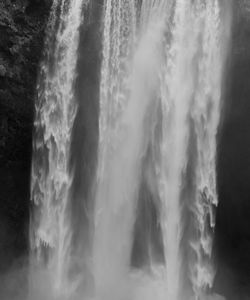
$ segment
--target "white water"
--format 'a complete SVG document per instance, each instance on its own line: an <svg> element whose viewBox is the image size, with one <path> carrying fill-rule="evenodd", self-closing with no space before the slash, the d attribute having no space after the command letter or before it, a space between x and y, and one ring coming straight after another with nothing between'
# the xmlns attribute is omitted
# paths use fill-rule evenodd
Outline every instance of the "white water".
<svg viewBox="0 0 250 300"><path fill-rule="evenodd" d="M32 169L32 182L31 191L34 207L31 225L31 245L34 251L35 260L42 265L46 264L49 271L47 275L52 286L53 294L58 295L70 294L70 287L68 283L67 274L70 263L71 230L68 209L70 198L71 175L69 171L69 165L71 133L77 107L74 97L74 82L76 71L77 51L79 39L79 28L81 21L81 13L84 1L79 0L65 1L54 0L47 31L45 60L42 62L40 79L38 85L38 97L36 105L34 155Z"/></svg>
<svg viewBox="0 0 250 300"><path fill-rule="evenodd" d="M129 272L131 240L134 218L133 213L135 209L134 205L138 187L138 172L139 156L141 152L140 140L137 140L142 125L140 118L134 123L139 107L137 102L129 102L126 96L129 92L128 87L129 56L135 36L135 7L132 1L127 0L123 1L108 0L105 5L102 77L101 81L100 118L100 136L99 153L98 184L96 195L95 223L93 263L97 297L107 299L115 297L119 298L126 293L123 289L124 275ZM129 108L128 115L123 117L125 105Z"/></svg>
<svg viewBox="0 0 250 300"><path fill-rule="evenodd" d="M220 42L220 10L218 1L179 1L142 1L140 20L141 26L138 31L136 48L131 41L135 28L135 23L132 19L135 14L133 8L127 11L131 19L128 29L131 33L125 40L119 29L128 23L127 16L122 18L120 11L125 5L120 8L117 1L107 1L105 8L104 48L103 52L104 58L102 73L100 126L99 165L96 204L96 219L94 251L93 261L95 266L94 273L96 277L98 299L123 299L128 292L124 286L128 285L133 231L140 178L142 174L142 159L152 142L154 150L153 162L148 179L153 190L156 188L162 202L157 204L161 209L160 222L162 227L166 265L159 269L162 289L162 298L174 300L188 298L183 289L185 279L183 275L185 266L181 248L182 235L184 223L183 218L183 200L192 212L192 221L197 226L196 231L191 234L188 242L194 253L188 265L188 271L192 292L191 299L199 299L206 296L206 290L213 286L214 270L211 259L212 243L212 235L215 217L213 207L217 205L216 184L216 134L219 121L223 62L223 54ZM192 122L197 145L192 145L197 154L196 160L193 164L195 187L191 198L183 199L183 188L189 156L188 147ZM158 146L154 134L155 126L160 121L157 112L159 105L162 111L161 138ZM129 43L133 55L113 55L119 52L120 44L126 47ZM130 75L119 73L124 62L130 66ZM160 146L160 156L156 151ZM160 266L151 266L157 270ZM211 220L208 226L208 215Z"/></svg>
<svg viewBox="0 0 250 300"><path fill-rule="evenodd" d="M223 60L219 43L220 27L219 1L210 1L206 3L202 1L177 1L175 5L175 15L173 20L172 41L166 53L166 65L161 83L162 87L163 129L161 175L160 182L161 194L164 210L162 223L164 231L165 251L166 261L167 299L177 299L184 296L181 290L183 265L180 246L183 228L186 224L182 220L182 213L181 201L188 201L188 205L192 206L194 221L197 227L197 232L192 235L190 244L195 250L196 258L189 264L190 278L195 299L203 297L207 287L212 287L214 273L211 261L212 237L206 224L208 215L211 219L211 230L214 226L214 214L212 210L212 205L217 205L215 165L216 157L216 135L220 110L222 64ZM194 131L197 145L192 146L197 153L197 160L194 164L195 177L194 199L190 198L182 199L182 188L189 157L187 149L189 141L191 126L190 122L194 123Z"/></svg>
<svg viewBox="0 0 250 300"><path fill-rule="evenodd" d="M216 183L216 135L220 117L223 62L225 57L223 32L224 28L219 0L142 0L141 7L137 1L125 0L105 0L103 10L103 41L100 89L99 142L97 176L95 184L93 245L89 248L93 249L91 266L94 285L93 298L99 300L143 299L176 300L204 300L211 296L209 290L213 285L215 270L212 259L213 232L215 224L215 208L217 204ZM55 49L51 57L55 64L53 74L50 70L51 61L47 58L44 63L38 104L36 108L36 134L32 175L32 194L35 205L31 230L33 246L36 250L36 262L48 254L47 268L55 295L72 299L76 285L67 276L70 265L71 229L70 217L67 210L70 197L71 175L68 169L70 150L70 138L76 110L73 88L79 36L78 31L81 20L82 0L71 0L68 8L61 11L59 28L56 35ZM137 211L141 183L143 179L152 196L157 213L157 225L161 230L163 259L159 260L152 250L152 245L148 245L150 251L149 268L132 266L132 251L135 235L135 223L138 218ZM52 47L57 2L55 1L51 15L47 47Z"/></svg>

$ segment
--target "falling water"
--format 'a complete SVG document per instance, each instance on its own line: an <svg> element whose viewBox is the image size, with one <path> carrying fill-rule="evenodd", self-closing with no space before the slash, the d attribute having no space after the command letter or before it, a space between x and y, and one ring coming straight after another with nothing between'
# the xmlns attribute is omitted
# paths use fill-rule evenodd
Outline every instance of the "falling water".
<svg viewBox="0 0 250 300"><path fill-rule="evenodd" d="M217 204L216 185L216 134L219 121L223 62L221 39L220 7L217 0L207 1L142 1L139 13L135 13L130 1L109 1L105 2L102 79L101 86L101 96L99 162L95 217L94 258L96 281L99 298L109 298L123 299L125 293L123 284L127 284L133 236L133 225L137 217L135 208L138 202L140 178L147 177L148 184L155 197L160 212L158 218L162 231L165 262L160 271L164 298L173 300L189 298L183 289L190 280L190 299L202 299L213 285L214 271L212 260L212 238L215 221L214 210ZM186 239L183 235L187 213L194 229ZM151 165L144 168L144 158L150 147L151 151ZM191 164L193 178L192 187L187 184L189 174L186 167ZM186 263L183 259L182 245L187 250L189 256ZM195 159L190 163L192 152L196 153ZM134 15L139 15L139 22L134 21ZM152 269L160 269L156 264ZM186 279L183 273L188 274Z"/></svg>
<svg viewBox="0 0 250 300"><path fill-rule="evenodd" d="M138 109L138 103L128 101L129 89L129 60L135 36L136 16L134 1L127 0L123 1L109 0L105 2L104 18L103 64L102 71L100 109L100 135L98 181L96 196L95 230L93 259L96 288L98 297L107 299L114 298L120 298L125 292L122 287L124 276L129 270L131 236L134 222L133 213L135 209L134 205L138 186L138 174L139 166L137 166L141 150L140 141L137 137L142 125L139 120L134 123ZM126 105L129 111L127 116L123 116Z"/></svg>
<svg viewBox="0 0 250 300"><path fill-rule="evenodd" d="M34 151L32 170L32 180L31 193L34 206L31 225L31 241L37 261L47 264L55 294L62 294L69 289L67 282L67 273L70 262L70 254L71 232L68 208L70 197L71 175L69 171L69 160L71 133L77 107L74 97L74 84L79 36L79 28L81 21L81 12L84 1L78 0L54 0L47 30L47 40L45 48L45 57L41 67L41 73L38 85L38 98L36 104Z"/></svg>
<svg viewBox="0 0 250 300"><path fill-rule="evenodd" d="M217 0L105 0L103 6L103 33L102 64L100 72L100 95L98 164L93 188L96 192L93 198L94 214L90 214L94 228L89 229L92 236L90 248L92 252L90 265L93 284L93 298L99 300L153 299L166 300L204 300L210 297L215 271L212 255L213 237L217 202L216 183L216 137L220 116L223 64L226 55L223 36L225 23L222 16L222 4ZM71 200L71 176L69 164L71 133L77 107L74 97L74 84L82 6L81 0L61 1L54 1L49 24L46 58L43 62L36 108L34 154L32 173L32 197L34 205L31 226L31 239L37 263L43 262L50 273L50 281L56 295L72 299L76 287L68 275L72 257L70 256L72 228L69 211L69 204ZM144 261L138 263L137 256L145 256ZM138 248L138 239L143 247Z"/></svg>
<svg viewBox="0 0 250 300"><path fill-rule="evenodd" d="M161 96L163 115L163 136L161 148L162 157L160 182L161 196L163 204L163 227L165 247L167 291L168 299L179 299L184 263L182 259L180 246L184 227L182 202L186 201L185 206L190 206L193 213L193 218L196 228L190 237L190 245L194 250L195 257L189 267L191 281L195 299L200 299L208 288L212 287L214 271L211 262L212 240L211 234L214 227L214 213L213 206L217 205L215 165L216 157L216 132L219 120L221 89L222 59L219 41L220 29L219 1L176 1L172 26L172 40L166 52L166 63L161 80L162 92ZM183 200L183 185L187 178L187 167L190 157L188 150L192 129L194 138L191 150L197 153L197 157L192 163L194 182L193 192Z"/></svg>

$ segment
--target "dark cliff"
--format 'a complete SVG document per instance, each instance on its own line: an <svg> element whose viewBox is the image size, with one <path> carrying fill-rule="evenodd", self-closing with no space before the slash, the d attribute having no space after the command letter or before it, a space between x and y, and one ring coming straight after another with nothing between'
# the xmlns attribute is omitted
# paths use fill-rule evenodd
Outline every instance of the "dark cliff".
<svg viewBox="0 0 250 300"><path fill-rule="evenodd" d="M24 257L28 250L28 225L29 203L29 183L31 159L33 112L37 73L43 47L44 33L51 4L51 0L0 0L0 274L1 276L10 270L16 264L18 260ZM1 287L6 285L1 284Z"/></svg>
<svg viewBox="0 0 250 300"><path fill-rule="evenodd" d="M250 50L250 2L243 0L233 1L234 7L232 33L232 45L227 65L224 106L224 115L218 141L218 182L219 204L217 212L216 240L219 264L218 265L217 280L216 280L222 294L226 295L227 300L238 300L249 299L250 295L249 281L250 277L250 179Z"/></svg>

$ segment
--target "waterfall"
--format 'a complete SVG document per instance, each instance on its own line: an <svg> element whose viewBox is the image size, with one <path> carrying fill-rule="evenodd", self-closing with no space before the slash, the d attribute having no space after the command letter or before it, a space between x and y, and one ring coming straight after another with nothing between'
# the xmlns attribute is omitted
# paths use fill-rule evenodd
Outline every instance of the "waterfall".
<svg viewBox="0 0 250 300"><path fill-rule="evenodd" d="M98 300L152 299L165 300L210 300L216 268L212 254L216 207L218 203L216 183L216 138L220 117L224 60L226 55L224 31L225 21L222 12L223 0L103 0L102 61L100 72L99 126L99 138L96 177L93 182L94 195L91 200L95 209L87 214L91 221L88 230L92 238L87 241L91 254L88 262L89 280L93 286L89 297ZM71 187L73 169L69 168L71 137L77 109L74 83L76 76L77 50L79 41L79 29L82 19L83 0L54 0L48 27L45 57L41 67L36 109L31 190L33 207L30 231L32 251L36 265L46 270L55 299L86 299L76 291L79 283L70 276L72 265L72 237L73 231L70 208L72 198ZM91 0L93 4L100 5L97 1Z"/></svg>
<svg viewBox="0 0 250 300"><path fill-rule="evenodd" d="M212 260L212 244L215 221L215 208L217 204L216 183L216 136L220 113L223 55L221 40L220 6L217 0L207 1L142 1L141 6L137 3L137 13L129 1L105 1L101 95L99 161L95 217L94 258L96 281L101 294L100 298L113 298L120 299L125 292L123 284L128 281L133 234L133 225L136 219L136 207L139 195L139 186L142 177L146 177L149 188L153 194L159 211L158 220L162 230L165 264L160 271L164 298L173 300L190 298L198 300L206 296L213 283L214 271ZM150 166L144 167L144 157L151 151ZM193 230L184 236L185 226L193 226ZM183 260L184 250L188 257L187 263ZM183 290L189 280L189 292ZM151 269L159 269L158 265L151 264ZM192 184L187 182L192 175ZM134 16L139 18L135 23ZM189 224L186 219L188 214Z"/></svg>
<svg viewBox="0 0 250 300"><path fill-rule="evenodd" d="M136 142L137 134L132 131L138 126L128 127L128 120L124 118L124 124L122 124L122 115L127 102L126 96L129 92L128 80L130 67L129 58L135 36L136 14L134 2L129 0L122 1L108 0L105 4L104 13L103 58L100 98L100 133L99 156L98 179L96 197L96 203L94 245L93 261L96 286L98 295L100 290L101 296L110 299L110 297L118 297L114 291L121 292L118 287L122 282L123 274L127 272L129 267L131 235L133 226L134 199L136 194L138 175L137 158L140 153L140 141ZM131 107L129 113L136 114L137 108Z"/></svg>
<svg viewBox="0 0 250 300"><path fill-rule="evenodd" d="M35 107L35 120L31 190L33 209L31 224L31 243L36 261L48 267L55 294L63 294L70 291L67 280L67 274L70 264L71 229L68 208L71 197L70 189L71 185L71 176L69 168L70 145L72 128L77 108L74 96L74 83L76 70L77 52L79 37L79 30L83 1L79 0L54 0L48 25L44 59L41 66L41 72L38 84L38 97Z"/></svg>
<svg viewBox="0 0 250 300"><path fill-rule="evenodd" d="M189 274L195 299L202 298L207 289L212 287L214 274L211 258L212 246L212 234L214 227L214 209L217 204L216 185L216 134L219 121L222 77L222 59L220 45L220 14L218 1L176 1L172 26L172 39L166 53L166 65L162 75L161 84L163 93L161 94L163 115L163 136L161 148L162 156L160 183L161 189L161 198L164 206L162 219L165 247L167 291L168 299L178 299L185 296L180 294L184 264L180 247L185 223L183 219L184 210L183 205L189 208L192 213L191 217L195 227L189 238L190 247L194 250L193 259L189 258ZM189 196L183 192L185 181L189 180L187 169L188 163L193 172L193 188L189 187ZM196 156L191 163L191 151L195 152ZM187 148L191 142L191 150Z"/></svg>

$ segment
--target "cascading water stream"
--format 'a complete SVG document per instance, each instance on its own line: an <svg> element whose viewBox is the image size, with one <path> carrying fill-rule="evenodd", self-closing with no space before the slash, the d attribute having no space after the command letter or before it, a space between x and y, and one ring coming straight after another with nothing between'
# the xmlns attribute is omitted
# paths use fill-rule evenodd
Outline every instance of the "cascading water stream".
<svg viewBox="0 0 250 300"><path fill-rule="evenodd" d="M216 138L217 128L219 123L221 91L223 59L222 52L220 48L220 20L219 3L215 1L207 4L200 15L205 20L199 20L203 27L202 42L200 46L200 55L197 68L198 75L197 79L194 99L191 108L191 118L192 118L196 135L197 159L195 173L196 171L196 185L194 211L198 232L196 241L190 243L196 253L197 259L196 263L191 267L192 282L194 291L197 299L202 296L207 287L211 288L213 283L214 273L214 268L211 262L213 235L212 235L215 225L215 207L217 206L216 177Z"/></svg>
<svg viewBox="0 0 250 300"><path fill-rule="evenodd" d="M88 213L94 228L88 229L93 238L87 241L92 252L91 260L86 263L90 267L89 282L93 283L92 298L98 300L152 299L165 300L200 300L209 299L215 273L212 257L213 233L215 225L215 209L217 204L216 183L216 136L220 114L223 65L226 53L222 37L224 22L221 11L222 4L217 0L105 0L103 6L103 35L102 64L100 72L100 95L98 162L94 184L95 196L92 200L95 212ZM46 45L47 54L42 66L42 75L39 82L39 94L36 109L34 155L32 173L32 197L34 204L31 226L31 241L34 249L35 259L41 266L45 260L54 296L69 299L78 299L76 283L69 275L71 264L72 225L69 210L71 198L71 175L69 168L71 134L77 108L74 93L74 83L83 3L79 0L63 1L55 0L51 14ZM137 239L143 240L144 248L136 249ZM133 258L144 254L145 260L139 263ZM140 207L146 207L147 216L139 211ZM142 226L144 217L147 226Z"/></svg>
<svg viewBox="0 0 250 300"><path fill-rule="evenodd" d="M140 155L140 141L136 139L138 129L136 125L141 126L139 122L130 126L127 119L122 120L125 106L127 106L129 90L128 82L129 78L128 73L130 69L129 58L135 37L136 15L134 2L129 0L121 1L109 0L105 2L104 13L104 25L103 58L100 98L100 130L99 159L96 198L95 229L93 250L94 276L95 280L97 297L110 299L110 297L120 298L125 291L122 286L124 277L129 268L131 236L133 227L134 198L136 198L136 190L138 186L138 155ZM130 113L133 114L137 112L138 107L129 107Z"/></svg>
<svg viewBox="0 0 250 300"><path fill-rule="evenodd" d="M34 206L31 224L31 244L34 251L35 261L39 261L41 265L45 263L49 271L48 275L55 294L62 295L70 292L70 286L68 285L67 274L70 264L71 228L69 217L68 206L70 199L71 175L69 171L69 163L71 134L77 106L74 96L74 82L76 70L77 52L79 37L79 27L81 23L83 0L54 0L47 30L47 37L45 49L45 57L42 63L40 79L38 83L38 97L36 105L34 151L33 157L31 195Z"/></svg>
<svg viewBox="0 0 250 300"><path fill-rule="evenodd" d="M142 159L151 143L153 146L153 163L149 172L157 177L148 179L152 189L156 189L161 201L157 203L162 213L158 216L162 228L165 262L161 278L164 288L163 297L170 300L189 299L183 290L187 280L182 273L187 274L191 283L189 287L190 299L199 299L206 296L208 289L212 287L214 275L212 260L212 234L214 226L214 208L217 204L216 185L216 133L219 121L223 62L223 54L220 42L221 29L220 18L220 8L217 0L207 1L183 1L142 1L139 22L140 26L136 36L137 44L135 48L129 39L123 41L119 33L127 21L121 13L124 3L120 8L117 2L107 1L105 5L105 23L103 47L104 59L102 74L100 125L99 166L96 205L95 251L99 254L94 257L94 262L98 267L97 276L103 271L99 280L105 291L99 298L112 296L111 286L106 284L109 279L117 287L118 273L128 269L133 237L132 225L136 218L135 209L138 197L140 177L144 176ZM188 176L186 168L190 158L189 147L192 129L195 136L195 143L192 147L197 153L197 157L192 166L195 185L189 197L185 197L183 190ZM186 225L183 216L190 213L191 222L195 228L188 238L188 242L183 242L183 230ZM120 45L126 45L130 43L132 55L120 56L115 54ZM161 139L155 139L154 128L161 118ZM118 70L125 64L130 65L130 77ZM182 243L189 253L188 263L183 262ZM135 32L135 22L131 21L128 32ZM110 266L116 269L116 273L109 278ZM161 117L155 112L161 107ZM119 259L115 259L117 251Z"/></svg>
<svg viewBox="0 0 250 300"><path fill-rule="evenodd" d="M194 232L189 236L191 248L195 251L195 259L190 258L189 273L193 294L192 298L199 299L205 295L207 289L212 287L214 275L211 258L212 246L212 238L211 233L214 227L214 211L213 206L217 205L215 165L216 157L216 135L219 118L222 77L221 79L223 59L219 42L220 29L219 25L219 1L176 1L172 26L172 40L166 51L166 62L161 81L162 91L163 128L161 174L160 182L161 190L161 197L164 209L162 219L165 246L167 291L167 299L177 299L185 297L182 291L183 280L182 274L185 267L180 249L183 229L187 225L182 221L185 210L182 206L185 200L185 206L189 206L193 212L192 221L195 225ZM192 149L198 154L197 161L193 161L194 183L193 194L183 200L183 185L187 178L186 168L189 160L188 146L193 123L196 145L192 145Z"/></svg>

